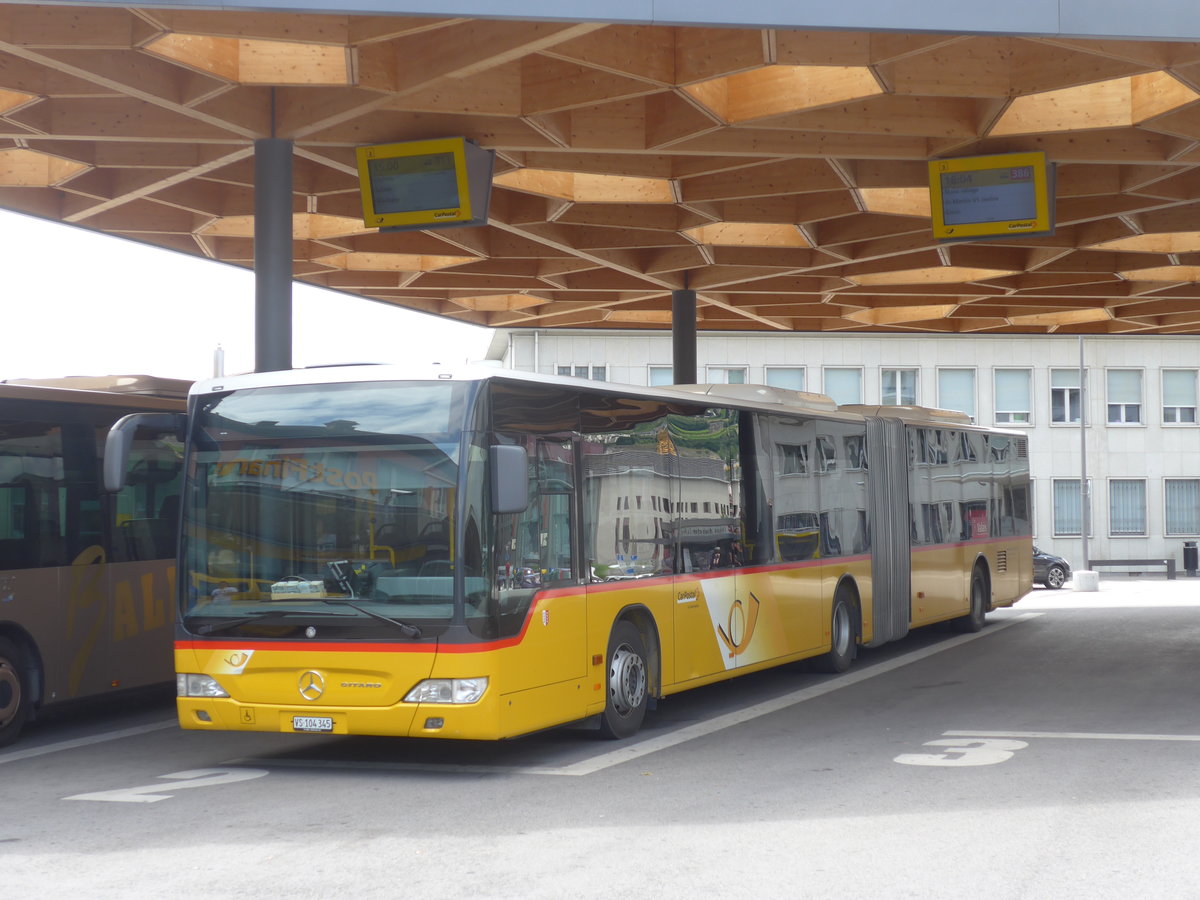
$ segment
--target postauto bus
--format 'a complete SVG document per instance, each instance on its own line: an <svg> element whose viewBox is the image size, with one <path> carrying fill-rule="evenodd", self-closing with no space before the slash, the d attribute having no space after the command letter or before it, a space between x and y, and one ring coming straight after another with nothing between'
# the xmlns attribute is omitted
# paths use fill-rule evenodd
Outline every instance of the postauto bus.
<svg viewBox="0 0 1200 900"><path fill-rule="evenodd" d="M988 610L1013 604L1031 588L1029 459L1023 435L971 425L961 414L915 408L838 408L825 397L743 384L652 389L472 367L413 370L360 366L246 375L197 383L189 397L176 653L179 722L188 729L497 739L595 716L602 734L620 739L638 731L651 699L807 657L829 672L847 669L859 648L899 639L911 628L946 621L970 632L983 627ZM120 486L122 432L139 423L135 417L113 430L110 488Z"/></svg>
<svg viewBox="0 0 1200 900"><path fill-rule="evenodd" d="M181 415L189 382L133 375L11 381L0 384L0 746L13 742L29 720L52 707L87 706L124 690L171 684L173 612L178 501L182 478L183 444L172 427L153 426L154 417ZM127 414L142 414L144 427L131 431L124 488L113 496L101 491L101 452L111 425Z"/></svg>

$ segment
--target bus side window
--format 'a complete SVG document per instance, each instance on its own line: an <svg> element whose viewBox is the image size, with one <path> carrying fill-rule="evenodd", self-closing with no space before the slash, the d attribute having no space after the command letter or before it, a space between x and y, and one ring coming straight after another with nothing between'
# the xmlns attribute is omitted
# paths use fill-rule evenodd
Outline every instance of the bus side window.
<svg viewBox="0 0 1200 900"><path fill-rule="evenodd" d="M114 558L128 561L174 558L177 536L182 467L180 456L171 442L157 435L139 433L134 440L125 486L114 499L116 529L113 551Z"/></svg>
<svg viewBox="0 0 1200 900"><path fill-rule="evenodd" d="M63 456L62 428L44 421L0 422L0 569L18 569L63 565L66 561L64 506L68 498L64 486L64 473L67 469Z"/></svg>
<svg viewBox="0 0 1200 900"><path fill-rule="evenodd" d="M529 505L522 513L497 515L496 540L493 556L496 572L493 592L501 615L501 635L512 633L518 628L534 595L542 588L570 582L575 578L573 513L575 480L574 447L571 441L538 441L529 447L530 469Z"/></svg>
<svg viewBox="0 0 1200 900"><path fill-rule="evenodd" d="M19 484L0 485L0 570L27 568L32 565L32 549L36 535L30 532L27 514L30 510L28 485Z"/></svg>

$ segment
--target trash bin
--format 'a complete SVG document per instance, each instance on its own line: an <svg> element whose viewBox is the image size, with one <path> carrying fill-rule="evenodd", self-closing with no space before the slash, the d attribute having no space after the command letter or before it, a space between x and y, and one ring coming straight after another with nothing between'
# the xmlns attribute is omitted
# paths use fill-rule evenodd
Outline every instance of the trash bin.
<svg viewBox="0 0 1200 900"><path fill-rule="evenodd" d="M1197 577L1198 561L1197 541L1185 541L1183 547L1183 565L1187 575L1191 577Z"/></svg>

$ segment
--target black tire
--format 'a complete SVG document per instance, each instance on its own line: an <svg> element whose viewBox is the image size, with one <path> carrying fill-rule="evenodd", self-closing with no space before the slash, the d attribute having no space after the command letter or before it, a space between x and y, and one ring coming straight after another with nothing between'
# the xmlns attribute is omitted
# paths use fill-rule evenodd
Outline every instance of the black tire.
<svg viewBox="0 0 1200 900"><path fill-rule="evenodd" d="M29 717L31 699L27 681L24 656L16 645L7 639L0 637L0 747L5 746L15 741Z"/></svg>
<svg viewBox="0 0 1200 900"><path fill-rule="evenodd" d="M831 613L831 649L827 653L813 659L813 668L817 671L834 674L844 672L848 669L856 656L857 644L857 635L855 607L845 590L839 590L835 596Z"/></svg>
<svg viewBox="0 0 1200 900"><path fill-rule="evenodd" d="M640 632L630 621L622 620L615 624L611 633L607 649L606 684L607 693L606 706L600 721L600 734L609 739L621 739L633 736L640 728L647 709L649 697L649 670L647 654Z"/></svg>
<svg viewBox="0 0 1200 900"><path fill-rule="evenodd" d="M1060 565L1051 565L1047 571L1044 584L1047 588L1055 590L1061 589L1067 580L1065 570Z"/></svg>
<svg viewBox="0 0 1200 900"><path fill-rule="evenodd" d="M970 609L968 614L950 621L954 630L963 633L972 633L980 631L984 627L987 607L987 593L986 580L981 569L977 568L973 571L971 580Z"/></svg>

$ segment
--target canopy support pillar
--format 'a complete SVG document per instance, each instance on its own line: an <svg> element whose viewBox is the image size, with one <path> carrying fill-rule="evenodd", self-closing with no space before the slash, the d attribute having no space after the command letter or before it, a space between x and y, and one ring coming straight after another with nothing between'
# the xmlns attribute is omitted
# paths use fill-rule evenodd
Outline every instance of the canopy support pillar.
<svg viewBox="0 0 1200 900"><path fill-rule="evenodd" d="M672 290L672 335L673 357L673 383L678 384L697 384L697 349L696 292L690 289Z"/></svg>
<svg viewBox="0 0 1200 900"><path fill-rule="evenodd" d="M255 304L255 372L286 370L292 368L293 194L293 142L287 139L265 138L255 140L255 215L254 238Z"/></svg>

